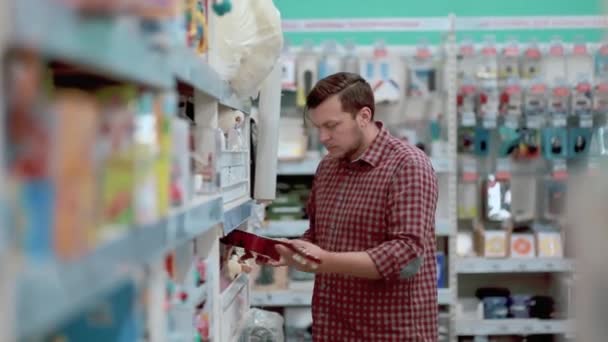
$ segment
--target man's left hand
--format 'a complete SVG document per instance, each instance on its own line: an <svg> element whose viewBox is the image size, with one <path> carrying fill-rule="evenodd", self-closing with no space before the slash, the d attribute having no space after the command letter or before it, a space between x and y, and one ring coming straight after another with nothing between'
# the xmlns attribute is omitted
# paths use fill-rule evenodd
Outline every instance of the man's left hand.
<svg viewBox="0 0 608 342"><path fill-rule="evenodd" d="M318 273L323 265L323 263L327 261L329 253L318 246L312 243L302 240L291 240L290 243L300 252L298 253L284 246L278 245L276 248L279 253L283 258L288 266L298 269L300 271L311 273ZM317 258L322 262L319 264L304 257L304 255L310 255Z"/></svg>

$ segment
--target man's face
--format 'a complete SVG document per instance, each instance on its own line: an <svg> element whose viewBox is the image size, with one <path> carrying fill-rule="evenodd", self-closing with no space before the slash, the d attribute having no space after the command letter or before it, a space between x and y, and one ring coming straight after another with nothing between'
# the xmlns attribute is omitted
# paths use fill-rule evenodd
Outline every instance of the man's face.
<svg viewBox="0 0 608 342"><path fill-rule="evenodd" d="M319 131L320 141L328 151L330 156L334 158L349 158L360 149L363 144L363 132L362 128L364 124L363 120L359 114L355 117L350 113L344 112L338 96L336 95L330 97L315 108L310 110L309 117L313 124Z"/></svg>

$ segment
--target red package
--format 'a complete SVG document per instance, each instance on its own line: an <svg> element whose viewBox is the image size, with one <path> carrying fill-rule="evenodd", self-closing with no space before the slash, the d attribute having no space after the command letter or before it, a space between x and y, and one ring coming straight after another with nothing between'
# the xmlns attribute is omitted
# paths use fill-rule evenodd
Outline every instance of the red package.
<svg viewBox="0 0 608 342"><path fill-rule="evenodd" d="M315 263L320 264L321 260L314 256L302 253L302 251L298 250L294 245L287 241L277 240L259 236L254 234L239 230L235 230L220 239L221 242L227 245L244 248L247 252L254 253L279 261L281 257L279 253L275 250L277 245L283 245L307 259Z"/></svg>

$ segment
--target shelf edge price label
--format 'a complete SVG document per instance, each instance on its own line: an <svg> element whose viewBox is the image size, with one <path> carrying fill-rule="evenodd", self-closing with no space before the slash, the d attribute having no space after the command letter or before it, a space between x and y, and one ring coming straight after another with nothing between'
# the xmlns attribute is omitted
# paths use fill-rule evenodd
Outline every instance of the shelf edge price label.
<svg viewBox="0 0 608 342"><path fill-rule="evenodd" d="M558 180L564 180L568 178L568 174L566 161L563 159L556 159L552 164L552 175L553 179Z"/></svg>
<svg viewBox="0 0 608 342"><path fill-rule="evenodd" d="M519 271L527 271L528 269L528 267L526 263L524 262L520 262L522 263L519 263L517 267Z"/></svg>
<svg viewBox="0 0 608 342"><path fill-rule="evenodd" d="M535 330L533 326L527 324L522 327L523 332L530 334L534 333L534 329Z"/></svg>

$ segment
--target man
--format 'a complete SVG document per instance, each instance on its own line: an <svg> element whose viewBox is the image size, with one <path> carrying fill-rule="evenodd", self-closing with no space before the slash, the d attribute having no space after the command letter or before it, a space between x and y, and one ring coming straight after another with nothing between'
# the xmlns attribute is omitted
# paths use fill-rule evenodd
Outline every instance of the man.
<svg viewBox="0 0 608 342"><path fill-rule="evenodd" d="M437 342L437 301L434 221L437 201L437 180L430 161L422 151L393 137L381 123L374 121L374 96L370 85L358 75L350 73L337 73L319 81L307 97L309 120L319 129L320 139L329 152L320 164L316 173L308 205L310 228L301 238L292 242L301 252L295 254L285 247L277 247L283 259L274 265L288 265L303 271L316 273L312 306L313 316L313 340L318 341L396 341ZM312 264L299 254L310 254L322 260L319 264Z"/></svg>

